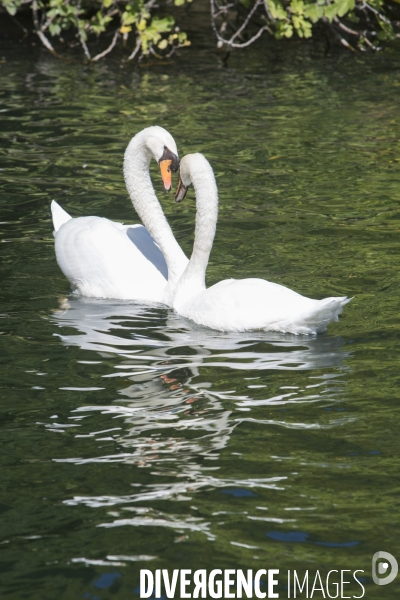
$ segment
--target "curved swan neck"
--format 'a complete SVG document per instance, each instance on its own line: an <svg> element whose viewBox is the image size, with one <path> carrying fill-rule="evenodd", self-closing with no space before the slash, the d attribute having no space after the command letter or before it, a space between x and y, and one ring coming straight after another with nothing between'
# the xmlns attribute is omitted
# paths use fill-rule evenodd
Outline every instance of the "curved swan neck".
<svg viewBox="0 0 400 600"><path fill-rule="evenodd" d="M152 154L146 144L146 129L133 137L125 152L124 161L124 174L126 186L133 205L141 220L153 238L159 246L165 258L168 269L168 288L174 287L187 263L187 259L176 240L162 210L154 191L150 176L149 169Z"/></svg>
<svg viewBox="0 0 400 600"><path fill-rule="evenodd" d="M187 299L205 289L205 278L206 270L215 235L218 216L218 193L214 175L211 167L204 157L200 160L192 160L190 175L196 197L196 218L194 246L190 260L178 284L176 297Z"/></svg>

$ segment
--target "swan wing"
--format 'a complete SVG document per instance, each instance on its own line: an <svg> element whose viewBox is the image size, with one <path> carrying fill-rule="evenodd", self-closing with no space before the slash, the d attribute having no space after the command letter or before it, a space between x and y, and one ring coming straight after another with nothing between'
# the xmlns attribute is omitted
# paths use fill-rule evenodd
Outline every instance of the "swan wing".
<svg viewBox="0 0 400 600"><path fill-rule="evenodd" d="M156 252L161 254L156 244L152 241L154 248L151 248L151 236L145 234L143 226L125 226L100 217L81 217L66 221L56 233L55 246L57 262L75 291L84 296L104 298L129 299L156 302L162 301L162 294L167 282L165 275L166 266ZM152 255L157 257L156 264L151 261ZM147 249L143 252L147 242Z"/></svg>
<svg viewBox="0 0 400 600"><path fill-rule="evenodd" d="M124 225L122 228L129 240L133 243L146 259L152 263L160 272L167 281L168 278L168 270L165 258L159 247L146 228L141 225Z"/></svg>

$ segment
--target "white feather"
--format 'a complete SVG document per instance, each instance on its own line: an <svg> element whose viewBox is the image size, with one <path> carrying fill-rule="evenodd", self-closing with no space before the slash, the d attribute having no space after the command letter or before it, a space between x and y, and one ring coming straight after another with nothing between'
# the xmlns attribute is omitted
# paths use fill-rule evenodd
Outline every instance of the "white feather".
<svg viewBox="0 0 400 600"><path fill-rule="evenodd" d="M171 135L162 127L149 127L133 137L125 153L124 168L125 181L134 207L145 225L124 225L96 216L72 218L53 200L51 205L54 227L56 259L61 269L70 282L75 293L90 297L170 303L175 286L188 261L174 237L154 192L149 173L149 166L152 155L159 162L166 146L172 152L177 154L176 145Z"/></svg>
<svg viewBox="0 0 400 600"><path fill-rule="evenodd" d="M191 258L175 290L173 305L178 313L201 325L225 332L241 332L255 330L265 330L296 334L312 334L325 331L329 323L337 320L344 307L350 300L345 297L328 298L316 300L305 297L288 288L265 280L252 278L241 280L230 279L222 281L206 290L205 283L205 274L216 228L218 200L217 190L214 175L210 165L202 154L192 154L184 157L181 162L181 178L185 186L192 183L195 189L197 210L195 240Z"/></svg>
<svg viewBox="0 0 400 600"><path fill-rule="evenodd" d="M54 230L53 235L55 236L58 231L62 225L72 218L54 199L51 203L52 221L53 219Z"/></svg>

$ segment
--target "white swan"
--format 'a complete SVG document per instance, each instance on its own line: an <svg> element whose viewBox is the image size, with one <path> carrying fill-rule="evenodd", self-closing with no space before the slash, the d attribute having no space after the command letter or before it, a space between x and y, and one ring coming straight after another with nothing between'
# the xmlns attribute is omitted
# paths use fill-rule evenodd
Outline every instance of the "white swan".
<svg viewBox="0 0 400 600"><path fill-rule="evenodd" d="M212 168L204 156L200 154L189 154L181 160L179 183L175 198L178 203L184 198L189 185L193 184L196 196L197 210L194 247L190 260L175 290L172 307L181 315L201 325L223 331L236 331L265 330L297 334L312 334L326 330L328 323L337 319L344 306L350 300L345 297L328 298L321 300L309 299L283 286L260 279L224 280L207 289L205 285L205 273L215 233L218 213L218 193Z"/></svg>
<svg viewBox="0 0 400 600"><path fill-rule="evenodd" d="M124 161L124 173L126 185L134 207L145 226L139 225L125 225L95 216L72 218L53 200L51 206L54 228L56 257L61 270L70 282L75 293L90 297L160 302L170 305L174 288L187 264L188 260L176 241L156 196L150 178L149 167L152 156L159 163L165 188L171 190L172 170L176 171L179 163L176 145L171 135L163 128L155 126L144 129L133 137L126 150Z"/></svg>

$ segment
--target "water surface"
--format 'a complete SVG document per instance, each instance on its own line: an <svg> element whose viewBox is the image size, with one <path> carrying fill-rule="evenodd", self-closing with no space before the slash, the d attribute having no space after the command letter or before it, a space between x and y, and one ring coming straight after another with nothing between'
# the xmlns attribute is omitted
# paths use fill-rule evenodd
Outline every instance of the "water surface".
<svg viewBox="0 0 400 600"><path fill-rule="evenodd" d="M14 54L4 49L5 61L0 65L1 261L0 316L1 388L1 596L9 599L138 598L139 568L273 568L298 570L363 569L367 599L398 599L398 583L380 589L371 582L371 557L378 550L399 554L399 340L400 62L395 55L326 57L289 53L265 55L255 52L234 56L226 67L212 54L137 69L112 61L87 68L74 61L61 63L44 52ZM122 154L132 134L151 124L163 125L175 136L180 153L203 151L215 168L220 194L220 213L217 234L208 271L208 284L229 277L264 277L316 298L334 295L355 296L339 322L318 338L265 334L222 334L194 326L166 308L74 298L55 261L49 205L53 197L74 216L95 214L125 222L136 221L122 178ZM164 192L154 164L154 184L177 238L189 254L193 239L194 193L179 207ZM360 595L360 586L349 586L352 595ZM282 577L281 596L287 596Z"/></svg>

